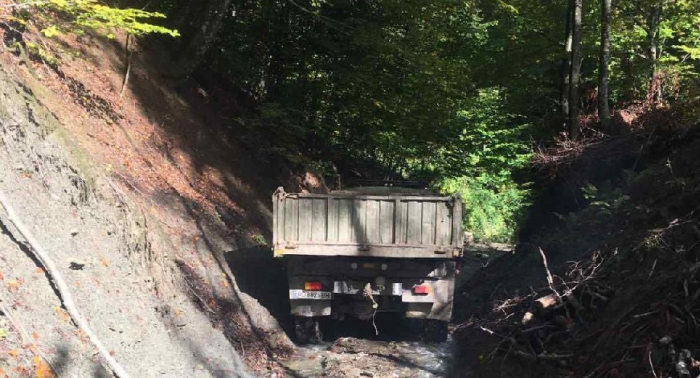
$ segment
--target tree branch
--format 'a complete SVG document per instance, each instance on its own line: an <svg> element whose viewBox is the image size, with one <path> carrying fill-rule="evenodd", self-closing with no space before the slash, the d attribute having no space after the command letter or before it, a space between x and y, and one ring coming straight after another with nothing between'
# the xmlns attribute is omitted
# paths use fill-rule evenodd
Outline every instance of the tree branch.
<svg viewBox="0 0 700 378"><path fill-rule="evenodd" d="M9 220L26 240L35 256L41 263L47 274L54 282L61 297L60 299L66 309L75 323L87 336L105 360L114 374L119 378L128 378L129 376L125 369L112 357L107 349L91 330L87 322L82 316L75 304L69 288L53 261L16 214L5 194L0 189L0 207L4 208Z"/></svg>
<svg viewBox="0 0 700 378"><path fill-rule="evenodd" d="M119 95L120 100L123 96L125 91L128 84L131 68L131 64L132 50L130 44L130 40L133 44L134 37L131 34L127 33L125 45L126 55L126 68L121 89Z"/></svg>

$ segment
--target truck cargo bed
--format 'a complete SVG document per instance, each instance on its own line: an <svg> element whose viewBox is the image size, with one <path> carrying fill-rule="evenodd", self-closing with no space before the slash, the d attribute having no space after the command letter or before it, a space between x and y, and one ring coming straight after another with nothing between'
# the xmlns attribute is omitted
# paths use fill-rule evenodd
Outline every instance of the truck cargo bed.
<svg viewBox="0 0 700 378"><path fill-rule="evenodd" d="M327 194L288 194L280 187L273 195L273 239L275 256L291 255L344 256L388 257L395 258L453 258L462 246L460 227L462 206L459 196L448 197L406 193L392 193L380 195L357 192L343 192Z"/></svg>

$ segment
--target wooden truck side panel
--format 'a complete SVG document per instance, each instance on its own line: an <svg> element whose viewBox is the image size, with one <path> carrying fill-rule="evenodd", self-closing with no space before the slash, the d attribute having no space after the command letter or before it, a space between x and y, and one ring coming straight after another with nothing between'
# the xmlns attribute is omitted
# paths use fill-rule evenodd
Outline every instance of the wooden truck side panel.
<svg viewBox="0 0 700 378"><path fill-rule="evenodd" d="M461 234L462 204L458 196L447 197L411 195L371 195L358 193L322 194L288 194L280 187L273 196L273 240L275 256L291 255L344 256L389 257L400 258L454 258L462 246Z"/></svg>

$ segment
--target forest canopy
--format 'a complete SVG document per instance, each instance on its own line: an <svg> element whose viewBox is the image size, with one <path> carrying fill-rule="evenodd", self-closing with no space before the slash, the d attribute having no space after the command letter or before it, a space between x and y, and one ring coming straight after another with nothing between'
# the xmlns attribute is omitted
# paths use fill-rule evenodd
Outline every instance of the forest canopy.
<svg viewBox="0 0 700 378"><path fill-rule="evenodd" d="M535 144L563 137L570 140L621 132L614 124L601 125L598 116L599 96L613 114L631 106L683 106L697 99L700 38L700 5L695 1L646 0L635 2L572 0L567 2L499 1L282 1L231 2L205 58L213 69L232 79L257 101L259 112L242 123L272 130L292 160L299 152L313 160L355 168L360 161L381 168L373 178L426 180L442 191L459 191L466 200L466 226L480 239L505 240L514 237L518 219L530 198L526 169ZM606 68L606 95L597 96L601 67ZM610 47L601 65L603 45ZM176 15L182 4L171 8Z"/></svg>
<svg viewBox="0 0 700 378"><path fill-rule="evenodd" d="M196 51L187 44L195 43L201 53L186 55L183 67L206 67L235 82L255 102L257 111L232 121L236 126L268 130L289 160L313 166L328 174L354 172L372 179L424 180L440 191L461 193L466 203L465 224L477 239L506 240L516 237L517 223L531 197L528 171L535 144L599 137L625 131L618 113L631 107L637 112L656 107L676 107L692 109L700 94L700 5L697 1L644 0L633 2L574 0L563 2L448 0L322 1L278 0L274 1L172 2L161 8L184 34L180 51ZM204 16L206 27L200 29L201 19L177 23L183 13Z"/></svg>

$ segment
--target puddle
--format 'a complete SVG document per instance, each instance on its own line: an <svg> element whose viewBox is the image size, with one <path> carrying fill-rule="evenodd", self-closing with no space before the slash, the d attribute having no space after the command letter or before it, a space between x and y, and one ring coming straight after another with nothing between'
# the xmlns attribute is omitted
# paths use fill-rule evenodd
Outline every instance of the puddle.
<svg viewBox="0 0 700 378"><path fill-rule="evenodd" d="M284 364L287 371L286 377L390 377L432 378L444 376L447 372L452 358L453 343L450 337L447 342L438 344L427 344L416 341L404 341L398 342L369 340L345 337L338 339L332 343L299 348L296 354Z"/></svg>

